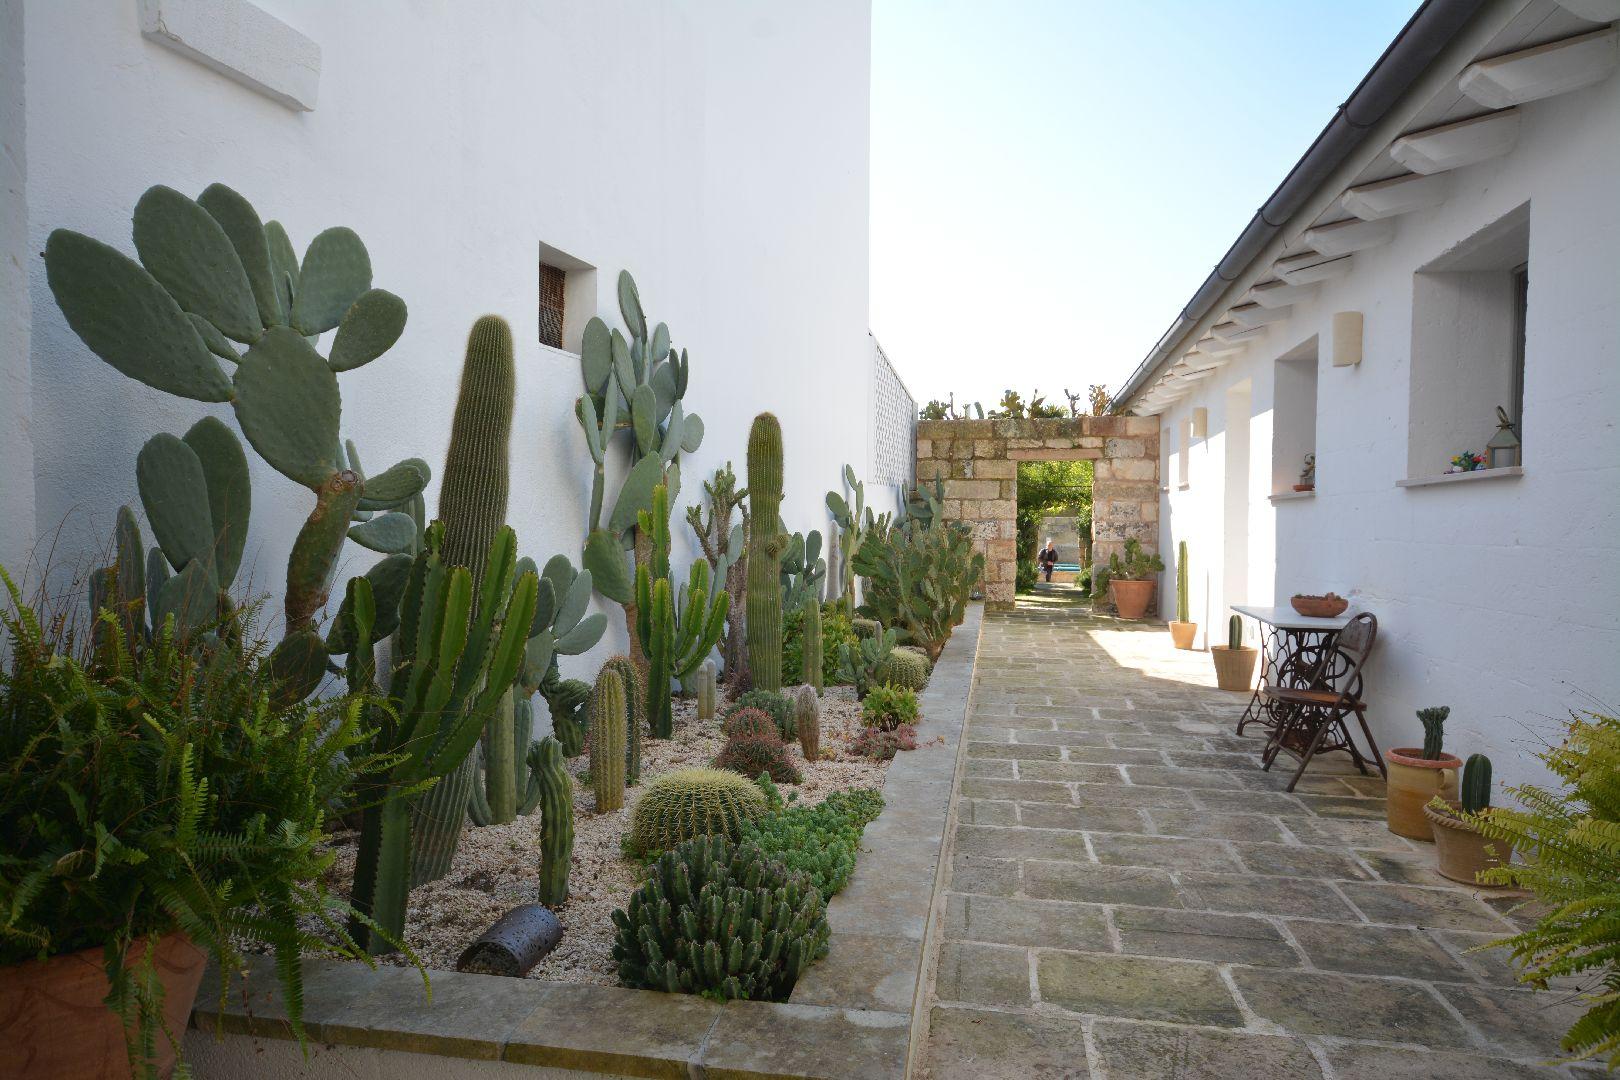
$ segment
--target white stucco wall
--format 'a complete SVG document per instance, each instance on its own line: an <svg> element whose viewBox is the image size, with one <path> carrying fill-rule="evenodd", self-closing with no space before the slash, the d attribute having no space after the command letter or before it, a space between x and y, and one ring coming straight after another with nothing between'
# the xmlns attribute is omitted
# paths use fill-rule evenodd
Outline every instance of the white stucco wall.
<svg viewBox="0 0 1620 1080"><path fill-rule="evenodd" d="M0 463L0 539L0 563L19 578L25 571L35 537L32 426L31 422L30 301L27 277L30 260L27 206L26 128L26 66L24 62L24 33L26 12L23 0L0 0Z"/></svg>
<svg viewBox="0 0 1620 1080"><path fill-rule="evenodd" d="M1490 754L1498 778L1512 784L1543 775L1531 754L1556 735L1569 710L1620 705L1620 428L1620 199L1620 77L1590 88L1525 106L1519 143L1509 155L1454 173L1451 197L1434 210L1403 216L1391 244L1356 254L1349 275L1324 284L1316 297L1161 417L1168 431L1201 406L1209 408L1210 438L1193 444L1189 488L1167 491L1163 544L1188 539L1194 567L1217 577L1223 564L1223 453L1228 425L1249 423L1251 455L1246 596L1226 596L1218 580L1209 588L1210 605L1192 614L1221 641L1228 602L1285 603L1293 593L1337 591L1380 618L1380 644L1367 674L1372 720L1382 746L1412 745L1418 733L1415 708L1449 703L1448 749ZM1527 201L1531 203L1523 477L1419 488L1396 487L1408 474L1408 427L1426 422L1409 411L1415 272ZM1326 342L1336 310L1365 313L1364 361L1357 367L1335 368L1322 350L1316 407L1317 490L1313 499L1269 502L1276 358L1317 334ZM1226 416L1227 389L1246 381L1253 388L1249 417ZM1494 426L1484 416L1471 448L1482 449Z"/></svg>
<svg viewBox="0 0 1620 1080"><path fill-rule="evenodd" d="M408 455L442 464L467 328L480 313L498 312L512 321L520 349L510 517L528 554L578 553L588 507L589 459L571 407L581 388L577 358L536 344L537 250L543 243L595 266L596 308L617 326L614 280L621 266L635 273L650 319L667 321L693 364L687 403L708 425L702 450L685 461L682 506L701 496L700 479L729 458L742 474L747 426L759 410L776 410L786 431L786 525L825 528L824 496L847 459L861 471L870 460L867 218L869 9L867 1L762 6L745 0L432 2L261 0L262 7L319 43L324 63L316 110L297 113L141 36L133 0L31 0L27 4L28 250L40 251L51 228L66 225L130 250L130 211L144 189L159 182L193 194L217 179L286 225L298 249L327 225L351 225L368 244L377 285L402 295L411 309L405 336L385 358L343 377L343 426L372 472ZM117 505L135 501L134 454L154 431L182 431L208 409L127 380L91 354L64 325L37 258L31 260L34 486L39 530L70 520L71 554L99 546ZM312 497L254 458L254 513L249 547L255 586L279 590L285 556ZM363 570L368 555L350 544L340 575ZM599 652L623 647L623 626L615 626ZM31 470L7 458L7 484ZM680 506L673 514L682 546L688 534Z"/></svg>

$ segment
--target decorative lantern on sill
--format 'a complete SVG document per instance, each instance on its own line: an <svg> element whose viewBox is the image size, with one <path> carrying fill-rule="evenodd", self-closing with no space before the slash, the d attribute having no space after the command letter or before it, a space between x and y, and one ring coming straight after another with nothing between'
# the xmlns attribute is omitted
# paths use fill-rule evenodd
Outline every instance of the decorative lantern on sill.
<svg viewBox="0 0 1620 1080"><path fill-rule="evenodd" d="M1493 469L1520 465L1521 451L1521 442L1514 430L1513 422L1502 407L1498 406L1497 411L1499 422L1498 430L1487 444L1489 467Z"/></svg>

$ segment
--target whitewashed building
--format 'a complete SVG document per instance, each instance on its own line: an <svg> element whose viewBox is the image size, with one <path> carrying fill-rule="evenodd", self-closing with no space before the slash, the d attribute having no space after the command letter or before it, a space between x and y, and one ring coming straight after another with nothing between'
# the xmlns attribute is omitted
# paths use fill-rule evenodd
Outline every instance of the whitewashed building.
<svg viewBox="0 0 1620 1080"><path fill-rule="evenodd" d="M182 431L212 408L150 389L103 364L68 328L48 288L41 253L51 229L69 227L132 253L130 212L145 189L161 183L193 196L215 180L242 192L265 218L283 221L299 250L328 225L351 226L368 245L376 282L409 304L405 335L382 360L344 376L342 431L379 463L416 455L441 467L468 328L486 311L508 318L519 346L510 519L526 552L578 554L584 534L592 466L572 405L582 390L578 353L584 323L594 314L620 326L614 281L622 267L634 273L647 310L692 357L686 404L707 422L701 450L685 459L682 507L701 497L700 480L729 459L743 473L747 429L756 412L775 410L785 429L787 527L828 530L824 498L847 461L868 483L868 504L893 508L892 485L910 472L912 403L878 407L905 391L867 332L870 12L867 0L766 6L747 0L492 0L473 4L443 0L0 0L0 167L5 179L0 242L0 563L19 569L42 536L68 561L104 548L116 507L136 501L135 452L156 431ZM290 543L308 511L308 495L250 454L255 492L248 557L255 586L275 588ZM537 327L543 281L552 285L550 333ZM363 569L369 554L350 545L340 576ZM599 650L623 649L619 619ZM677 542L692 551L678 507Z"/></svg>
<svg viewBox="0 0 1620 1080"><path fill-rule="evenodd" d="M1416 707L1449 703L1448 750L1491 754L1499 777L1513 783L1540 775L1532 756L1571 709L1620 706L1620 118L1616 0L1431 0L1425 3L1265 205L1116 397L1134 411L1162 419L1161 548L1172 571L1178 541L1188 542L1192 615L1202 640L1224 641L1229 604L1286 605L1291 594L1336 591L1379 618L1380 641L1367 675L1372 721L1382 747L1414 744ZM1523 443L1520 464L1448 474L1453 455L1487 451L1502 407ZM1165 574L1160 611L1174 611L1174 573ZM1307 454L1315 461L1314 488L1298 491Z"/></svg>

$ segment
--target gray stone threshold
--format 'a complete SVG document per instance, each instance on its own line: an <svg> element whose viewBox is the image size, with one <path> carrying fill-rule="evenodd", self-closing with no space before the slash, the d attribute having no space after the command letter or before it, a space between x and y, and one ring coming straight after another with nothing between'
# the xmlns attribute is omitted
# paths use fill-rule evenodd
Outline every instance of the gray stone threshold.
<svg viewBox="0 0 1620 1080"><path fill-rule="evenodd" d="M901 1078L909 1068L916 1018L925 1005L928 934L944 868L948 822L981 628L982 607L974 604L947 646L923 695L918 750L897 755L885 776L885 811L866 830L855 875L829 907L831 952L800 981L789 1003L728 1002L626 989L433 971L431 1002L415 970L318 960L306 964L304 1016L312 1047L306 1059L293 1044L269 960L254 957L221 1004L215 980L205 981L186 1043L197 1077L269 1076L406 1078L623 1076L731 1080L774 1078Z"/></svg>

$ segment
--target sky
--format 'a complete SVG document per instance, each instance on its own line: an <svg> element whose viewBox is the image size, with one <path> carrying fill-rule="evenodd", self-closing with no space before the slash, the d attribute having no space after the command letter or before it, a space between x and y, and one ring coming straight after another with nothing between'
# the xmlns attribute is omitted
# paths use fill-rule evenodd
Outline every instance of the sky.
<svg viewBox="0 0 1620 1080"><path fill-rule="evenodd" d="M1222 254L1416 9L1418 0L1171 0L1164 2L1073 0L873 0L871 169L871 327L919 404L949 395L991 407L1008 386L1064 404L1063 389L1081 392L1092 382L1118 387L1142 360Z"/></svg>

